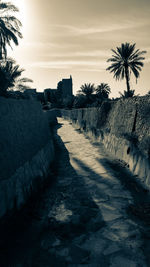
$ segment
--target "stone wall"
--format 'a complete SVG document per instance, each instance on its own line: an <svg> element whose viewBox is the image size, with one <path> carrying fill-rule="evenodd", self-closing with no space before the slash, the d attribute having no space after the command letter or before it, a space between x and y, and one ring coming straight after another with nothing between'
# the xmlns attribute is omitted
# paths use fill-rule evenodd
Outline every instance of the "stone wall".
<svg viewBox="0 0 150 267"><path fill-rule="evenodd" d="M51 109L49 110L45 110L44 112L46 115L48 119L49 124L52 126L56 125L57 123L57 117L59 117L61 113L59 109Z"/></svg>
<svg viewBox="0 0 150 267"><path fill-rule="evenodd" d="M92 138L96 139L98 141L103 142L104 146L113 154L118 158L125 161L129 166L130 170L136 175L141 178L140 181L144 182L150 188L150 115L150 97L135 97L131 99L123 99L118 101L106 102L99 108L78 109L74 110L62 110L62 116L67 119L71 120L74 126L79 128Z"/></svg>
<svg viewBox="0 0 150 267"><path fill-rule="evenodd" d="M47 115L43 112L39 102L32 100L23 100L7 99L0 97L0 175L0 200L1 204L0 207L0 217L10 213L10 211L17 208L18 210L27 201L32 194L48 175L50 165L54 158L54 149Z"/></svg>

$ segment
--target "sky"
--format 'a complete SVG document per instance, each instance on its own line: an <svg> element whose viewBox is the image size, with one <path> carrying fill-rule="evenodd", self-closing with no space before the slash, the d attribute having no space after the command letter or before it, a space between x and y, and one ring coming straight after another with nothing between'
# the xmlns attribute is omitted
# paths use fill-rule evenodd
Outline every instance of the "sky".
<svg viewBox="0 0 150 267"><path fill-rule="evenodd" d="M23 26L22 31L24 38L19 41L19 46L13 46L13 51L9 51L9 55L16 59L17 63L25 69L24 76L33 79L32 87L37 89L37 91L42 91L46 88L56 88L58 82L64 78L69 78L72 74L73 82L73 89L74 95L79 90L81 85L85 83L94 83L96 86L101 83L108 83L111 89L111 97L116 97L127 88L125 80L120 81L116 81L111 73L105 70L111 64L106 61L112 54L111 49L115 49L125 42L136 43L136 48L142 50L146 50L144 65L137 83L134 76L131 74L131 88L136 90L136 94L145 95L150 89L149 79L150 71L150 0L53 0L12 0L11 2L20 8L20 13L15 15L22 21Z"/></svg>

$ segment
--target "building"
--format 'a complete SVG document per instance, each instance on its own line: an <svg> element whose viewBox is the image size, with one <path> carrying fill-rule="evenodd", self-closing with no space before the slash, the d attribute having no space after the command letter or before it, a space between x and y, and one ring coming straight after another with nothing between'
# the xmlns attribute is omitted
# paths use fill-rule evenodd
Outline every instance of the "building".
<svg viewBox="0 0 150 267"><path fill-rule="evenodd" d="M69 79L62 79L62 81L58 83L57 89L60 90L61 96L63 99L68 97L72 97L73 93L72 94L73 88L72 78L71 75Z"/></svg>
<svg viewBox="0 0 150 267"><path fill-rule="evenodd" d="M48 102L46 101L53 103L57 101L57 99L64 99L70 97L74 96L73 95L73 85L72 78L71 75L69 79L62 79L62 81L60 81L57 85L57 89L53 89L49 88L45 89L44 92L45 101Z"/></svg>

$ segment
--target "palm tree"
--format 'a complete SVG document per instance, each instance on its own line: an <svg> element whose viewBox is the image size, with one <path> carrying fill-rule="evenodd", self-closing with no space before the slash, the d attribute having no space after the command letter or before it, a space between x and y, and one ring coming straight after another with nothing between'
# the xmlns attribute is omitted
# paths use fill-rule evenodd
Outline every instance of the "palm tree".
<svg viewBox="0 0 150 267"><path fill-rule="evenodd" d="M82 90L77 91L80 93L78 94L83 94L87 96L88 97L90 97L93 93L95 91L95 87L94 84L88 83L90 84L85 84L87 83L83 84L80 88Z"/></svg>
<svg viewBox="0 0 150 267"><path fill-rule="evenodd" d="M9 2L0 2L0 60L4 58L6 59L7 57L7 49L6 47L7 45L11 47L11 42L12 40L15 45L18 45L18 37L22 39L22 35L20 31L21 23L16 17L11 14L11 12L17 12L19 11L17 7Z"/></svg>
<svg viewBox="0 0 150 267"><path fill-rule="evenodd" d="M22 92L23 92L27 89L31 89L32 88L28 85L26 84L28 83L32 83L33 81L34 80L25 77L23 78L17 79L14 86L15 88L16 89L17 89Z"/></svg>
<svg viewBox="0 0 150 267"><path fill-rule="evenodd" d="M114 53L111 58L108 59L107 62L111 62L112 64L105 70L109 70L110 72L114 72L114 76L116 79L117 80L126 78L127 92L128 96L130 96L130 76L132 71L135 77L136 77L136 81L139 76L141 69L143 66L144 65L142 61L145 59L142 55L147 52L145 51L140 51L139 49L135 50L135 45L137 44L123 43L122 42L121 47L117 47L117 49L116 50L112 49L113 54Z"/></svg>
<svg viewBox="0 0 150 267"><path fill-rule="evenodd" d="M108 84L106 83L101 83L101 84L97 86L96 91L97 95L100 97L104 98L108 98L109 94L110 94L111 90Z"/></svg>
<svg viewBox="0 0 150 267"><path fill-rule="evenodd" d="M25 69L21 69L19 65L15 65L15 60L11 59L7 59L9 60L3 60L0 65L0 94L1 96L5 96L7 95L7 91L12 89L15 88L21 90L19 91L23 91L28 88L30 87L28 86L29 87L25 86L26 81L27 82L31 82L33 81L27 78L19 78L24 70Z"/></svg>
<svg viewBox="0 0 150 267"><path fill-rule="evenodd" d="M7 94L7 90L13 87L14 87L16 79L20 76L23 71L23 69L19 69L19 65L15 65L14 67L15 61L11 59L1 61L0 68L0 95L5 95Z"/></svg>

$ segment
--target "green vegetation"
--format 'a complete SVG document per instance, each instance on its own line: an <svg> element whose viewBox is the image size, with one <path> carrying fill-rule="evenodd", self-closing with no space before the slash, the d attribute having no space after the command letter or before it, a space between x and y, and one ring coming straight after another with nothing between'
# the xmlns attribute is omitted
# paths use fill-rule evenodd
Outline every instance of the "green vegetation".
<svg viewBox="0 0 150 267"><path fill-rule="evenodd" d="M116 50L112 49L113 54L111 59L110 57L107 61L113 63L106 69L112 73L114 73L114 76L116 79L117 80L126 78L127 92L126 96L130 97L134 94L132 92L131 94L130 85L130 76L132 72L136 78L136 80L139 78L140 72L143 66L144 65L142 61L145 59L142 55L146 53L146 51L140 51L139 49L135 50L135 45L137 44L123 43L122 42L121 47L117 47L117 49Z"/></svg>

